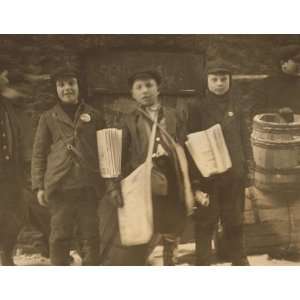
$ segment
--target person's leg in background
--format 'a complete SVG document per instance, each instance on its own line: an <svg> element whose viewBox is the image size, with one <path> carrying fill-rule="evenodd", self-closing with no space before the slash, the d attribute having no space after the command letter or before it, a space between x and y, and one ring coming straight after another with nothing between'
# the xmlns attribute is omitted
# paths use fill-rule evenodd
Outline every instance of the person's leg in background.
<svg viewBox="0 0 300 300"><path fill-rule="evenodd" d="M0 182L0 191L1 195L0 200L0 239L1 261L2 265L10 266L14 265L13 257L14 253L14 249L16 245L18 236L21 230L24 223L25 215L25 209L22 200L20 192L17 187L15 182Z"/></svg>

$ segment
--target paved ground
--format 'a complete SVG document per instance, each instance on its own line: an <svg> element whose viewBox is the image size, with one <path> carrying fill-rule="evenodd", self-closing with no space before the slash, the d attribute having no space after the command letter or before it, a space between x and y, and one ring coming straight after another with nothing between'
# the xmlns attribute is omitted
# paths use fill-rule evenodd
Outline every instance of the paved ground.
<svg viewBox="0 0 300 300"><path fill-rule="evenodd" d="M34 254L30 255L20 254L17 251L17 255L15 257L15 261L16 265L21 266L49 266L50 264L49 259L47 259L38 254ZM261 255L259 256L250 256L249 259L251 265L254 266L300 266L300 262L295 262L283 260L270 260L267 255ZM178 265L185 266L192 265L193 259L194 243L190 243L186 244L179 245L177 256L178 254ZM158 266L162 266L162 247L158 245L155 249L149 259L151 265ZM79 256L76 252L71 252L71 254L74 258L74 266L81 266L81 260ZM219 266L226 266L231 264L225 263L220 264L216 264Z"/></svg>

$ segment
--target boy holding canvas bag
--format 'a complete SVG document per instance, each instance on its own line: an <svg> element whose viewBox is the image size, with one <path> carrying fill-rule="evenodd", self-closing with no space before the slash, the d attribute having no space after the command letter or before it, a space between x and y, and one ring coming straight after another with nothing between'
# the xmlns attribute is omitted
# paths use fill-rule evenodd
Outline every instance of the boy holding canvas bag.
<svg viewBox="0 0 300 300"><path fill-rule="evenodd" d="M112 255L111 265L145 265L149 251L149 243L153 233L162 235L164 247L164 265L171 265L175 263L172 261L174 245L184 228L186 216L185 189L183 185L183 176L179 169L179 161L174 140L179 136L185 136L179 133L182 127L174 109L163 106L159 98L161 78L155 71L143 71L133 75L129 80L132 97L137 103L137 109L127 116L124 121L123 134L124 141L122 152L122 179L121 186L124 198L131 199L123 208L122 198L117 181L115 187L111 191L109 199L119 209L119 225L120 239L118 247L124 254ZM125 220L132 221L129 216L131 211L133 216L140 216L139 225L131 226L132 231L127 228ZM137 181L144 182L139 195L127 198L130 193L136 193L136 189L130 189ZM134 210L138 209L141 205L150 207L140 215L136 214ZM135 238L133 233L142 238ZM131 209L129 207L135 202ZM150 175L152 184L150 185Z"/></svg>

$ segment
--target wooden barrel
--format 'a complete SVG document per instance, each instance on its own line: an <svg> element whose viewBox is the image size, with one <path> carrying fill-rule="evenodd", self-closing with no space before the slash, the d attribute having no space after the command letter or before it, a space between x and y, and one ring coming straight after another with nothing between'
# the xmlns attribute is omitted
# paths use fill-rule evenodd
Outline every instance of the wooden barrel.
<svg viewBox="0 0 300 300"><path fill-rule="evenodd" d="M300 189L300 115L295 115L295 122L287 123L277 114L261 114L254 117L253 124L253 129L251 137L255 166L254 181L256 187L264 191L292 191Z"/></svg>
<svg viewBox="0 0 300 300"><path fill-rule="evenodd" d="M300 254L300 196L298 192L292 193L268 193L261 191L254 187L247 189L244 216L244 222L245 244L248 255L282 252L282 253L292 251Z"/></svg>

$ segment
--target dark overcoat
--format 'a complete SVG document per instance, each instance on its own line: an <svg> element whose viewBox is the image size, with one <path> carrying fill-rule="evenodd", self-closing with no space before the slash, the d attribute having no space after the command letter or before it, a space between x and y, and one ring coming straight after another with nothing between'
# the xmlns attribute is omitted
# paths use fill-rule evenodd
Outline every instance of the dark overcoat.
<svg viewBox="0 0 300 300"><path fill-rule="evenodd" d="M251 149L249 131L246 122L246 118L242 109L240 106L237 98L231 95L227 95L226 99L227 103L224 107L224 110L216 106L218 100L210 98L216 98L207 93L204 97L190 107L189 112L188 132L190 133L205 130L218 123L221 125L224 137L232 162L232 167L230 171L225 173L225 177L229 176L238 179L246 180L248 169L248 163L252 156ZM214 176L208 180L203 179L201 174L192 162L191 173L192 180L195 184L197 180L202 177L202 183L209 183L216 178L224 176ZM205 188L205 184L201 187Z"/></svg>

